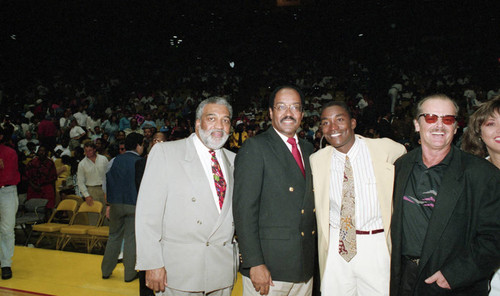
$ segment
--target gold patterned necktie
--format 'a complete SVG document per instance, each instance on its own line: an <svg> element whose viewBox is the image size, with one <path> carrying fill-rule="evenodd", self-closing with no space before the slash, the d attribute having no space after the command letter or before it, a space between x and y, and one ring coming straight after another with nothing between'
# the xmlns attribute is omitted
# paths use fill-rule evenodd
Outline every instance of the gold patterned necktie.
<svg viewBox="0 0 500 296"><path fill-rule="evenodd" d="M356 237L355 214L355 198L353 173L349 158L346 155L342 192L342 198L340 214L339 250L339 254L348 262L356 255Z"/></svg>

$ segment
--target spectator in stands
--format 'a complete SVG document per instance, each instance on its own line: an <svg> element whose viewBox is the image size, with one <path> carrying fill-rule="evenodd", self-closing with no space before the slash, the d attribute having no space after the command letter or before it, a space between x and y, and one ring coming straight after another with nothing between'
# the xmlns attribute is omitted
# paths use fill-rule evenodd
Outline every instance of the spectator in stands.
<svg viewBox="0 0 500 296"><path fill-rule="evenodd" d="M119 131L119 125L117 116L114 114L112 114L107 120L103 122L102 127L103 132L108 134L110 138L109 141L110 142L114 142L115 140L115 133Z"/></svg>
<svg viewBox="0 0 500 296"><path fill-rule="evenodd" d="M48 156L48 148L42 144L37 151L37 157L33 158L27 165L26 170L26 174L28 181L28 186L27 199L40 198L47 199L48 201L46 207L50 209L55 208L55 182L57 179L57 172L53 161Z"/></svg>
<svg viewBox="0 0 500 296"><path fill-rule="evenodd" d="M229 140L229 142L230 150L236 153L238 152L244 142L247 140L248 136L247 132L245 129L245 125L243 121L239 120L236 122L236 126Z"/></svg>
<svg viewBox="0 0 500 296"><path fill-rule="evenodd" d="M139 127L138 122L136 118L131 118L130 121L130 127L125 129L124 131L126 136L127 135L133 132L135 132L143 135L144 133L144 131Z"/></svg>
<svg viewBox="0 0 500 296"><path fill-rule="evenodd" d="M43 145L47 147L48 151L52 151L55 148L56 144L56 139L57 133L58 131L56 126L52 120L50 116L46 116L45 118L41 120L38 126L37 135L41 145Z"/></svg>
<svg viewBox="0 0 500 296"><path fill-rule="evenodd" d="M84 129L80 126L79 126L77 121L76 118L72 117L70 119L70 129L69 134L70 140L69 145L69 149L72 150L76 147L79 146L86 137L86 133Z"/></svg>
<svg viewBox="0 0 500 296"><path fill-rule="evenodd" d="M144 129L147 127L152 127L156 128L156 124L154 120L153 121L151 113L149 110L148 113L146 113L144 122L141 124L141 128Z"/></svg>
<svg viewBox="0 0 500 296"><path fill-rule="evenodd" d="M37 139L33 138L31 131L30 132L29 130L25 132L25 138L18 141L17 145L18 147L18 151L22 152L26 154L28 152L27 143L31 142L38 146L39 142Z"/></svg>

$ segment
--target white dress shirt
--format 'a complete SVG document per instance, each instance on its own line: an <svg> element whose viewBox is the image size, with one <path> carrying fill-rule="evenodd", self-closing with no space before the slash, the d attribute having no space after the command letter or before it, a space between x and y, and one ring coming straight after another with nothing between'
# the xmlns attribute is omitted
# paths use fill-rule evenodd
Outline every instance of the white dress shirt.
<svg viewBox="0 0 500 296"><path fill-rule="evenodd" d="M379 202L377 196L376 180L369 151L364 140L356 137L353 145L347 154L350 160L353 171L355 194L355 221L356 229L366 231L383 229L383 225L382 220ZM340 211L342 199L342 187L346 155L333 148L331 168L330 193L330 225L336 229L340 228Z"/></svg>
<svg viewBox="0 0 500 296"><path fill-rule="evenodd" d="M79 189L84 198L89 196L87 186L102 186L102 181L105 176L107 168L108 163L108 159L104 156L98 154L94 163L89 158L85 157L78 165L77 177L77 181Z"/></svg>
<svg viewBox="0 0 500 296"><path fill-rule="evenodd" d="M273 128L280 137L284 142L292 154L292 146L291 144L287 142L289 137L286 136L282 134L273 127ZM304 160L303 159L303 155L300 147L298 138L296 134L295 134L293 138L295 139L297 146L298 149L300 153L302 160L302 162L305 168Z"/></svg>
<svg viewBox="0 0 500 296"><path fill-rule="evenodd" d="M206 175L208 179L214 200L217 209L220 214L221 211L219 201L219 197L218 197L213 175L212 168L212 162L211 158L210 149L204 145L202 141L200 140L196 134L193 134L193 140L196 150L201 162ZM223 160L221 148L216 150L214 150L216 155L217 160L221 168L224 178L227 184L227 172L226 172Z"/></svg>

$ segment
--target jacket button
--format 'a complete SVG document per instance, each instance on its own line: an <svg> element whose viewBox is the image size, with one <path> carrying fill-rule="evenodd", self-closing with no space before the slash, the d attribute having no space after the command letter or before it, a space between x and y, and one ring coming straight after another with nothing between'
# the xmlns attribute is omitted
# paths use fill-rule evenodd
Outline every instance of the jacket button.
<svg viewBox="0 0 500 296"><path fill-rule="evenodd" d="M304 232L301 232L301 236L304 237Z"/></svg>
<svg viewBox="0 0 500 296"><path fill-rule="evenodd" d="M206 242L206 246L209 246L209 242Z"/></svg>
<svg viewBox="0 0 500 296"><path fill-rule="evenodd" d="M304 214L305 212L305 210L303 208L301 211L301 214Z"/></svg>
<svg viewBox="0 0 500 296"><path fill-rule="evenodd" d="M317 212L316 211L315 207L313 210L313 213Z"/></svg>
<svg viewBox="0 0 500 296"><path fill-rule="evenodd" d="M198 220L197 223L198 224L200 224L201 226L202 222L202 221Z"/></svg>
<svg viewBox="0 0 500 296"><path fill-rule="evenodd" d="M315 233L314 229L312 232L312 235L316 234Z"/></svg>
<svg viewBox="0 0 500 296"><path fill-rule="evenodd" d="M196 198L194 197L190 200L192 200L192 202L196 202Z"/></svg>
<svg viewBox="0 0 500 296"><path fill-rule="evenodd" d="M289 187L289 191L292 192L294 191L294 188L293 187Z"/></svg>

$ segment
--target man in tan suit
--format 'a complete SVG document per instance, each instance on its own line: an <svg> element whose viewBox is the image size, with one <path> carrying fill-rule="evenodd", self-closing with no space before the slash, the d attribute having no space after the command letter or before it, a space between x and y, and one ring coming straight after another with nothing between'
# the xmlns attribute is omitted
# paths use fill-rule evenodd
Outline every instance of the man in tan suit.
<svg viewBox="0 0 500 296"><path fill-rule="evenodd" d="M322 295L388 295L390 274L390 241L389 230L391 215L394 174L394 161L406 152L404 146L389 139L370 139L355 135L356 120L352 116L347 105L343 102L333 102L324 105L321 116L321 128L324 136L330 145L311 155L310 159L312 171L318 229L318 248Z"/></svg>
<svg viewBox="0 0 500 296"><path fill-rule="evenodd" d="M186 139L155 144L150 153L140 187L136 211L137 270L146 270L146 286L155 291L164 291L156 295L213 296L230 296L235 279L237 266L237 248L233 243L234 229L232 209L233 174L235 153L222 148L229 136L232 108L224 98L214 97L202 101L196 111L196 132Z"/></svg>

